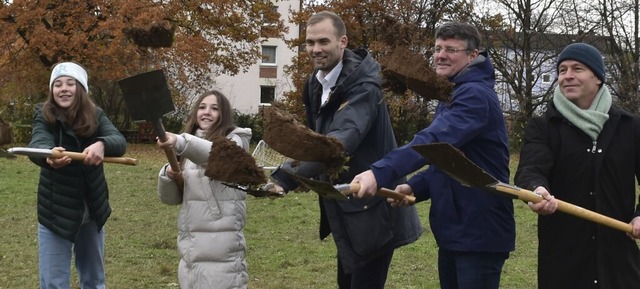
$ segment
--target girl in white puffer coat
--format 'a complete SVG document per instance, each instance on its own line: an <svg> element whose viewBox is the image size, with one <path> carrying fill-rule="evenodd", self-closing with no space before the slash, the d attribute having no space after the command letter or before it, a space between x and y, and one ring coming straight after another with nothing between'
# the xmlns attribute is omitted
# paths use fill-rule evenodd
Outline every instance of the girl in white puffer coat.
<svg viewBox="0 0 640 289"><path fill-rule="evenodd" d="M160 171L158 181L158 192L160 200L165 204L174 205L182 204L178 219L178 232L177 245L181 259L179 263L178 272L179 285L181 289L214 288L247 288L248 276L245 258L246 254L246 244L243 232L246 218L246 193L226 186L217 180L212 180L204 175L212 144L210 140L213 136L222 135L235 142L244 149L248 151L251 132L249 128L237 128L233 123L233 115L230 103L226 97L218 91L212 90L201 95L195 103L182 134L167 133L167 140L163 142L159 140L158 145L163 148L171 148L181 159L180 165L181 169L180 176L166 163ZM180 189L175 179L181 176L184 180L184 187Z"/></svg>

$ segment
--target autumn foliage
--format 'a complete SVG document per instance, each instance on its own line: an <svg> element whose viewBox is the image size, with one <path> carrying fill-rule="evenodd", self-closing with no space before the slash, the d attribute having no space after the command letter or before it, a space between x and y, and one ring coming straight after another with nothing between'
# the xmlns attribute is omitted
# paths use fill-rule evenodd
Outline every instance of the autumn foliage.
<svg viewBox="0 0 640 289"><path fill-rule="evenodd" d="M433 35L438 24L449 19L463 20L472 12L472 6L466 5L460 1L445 1L429 0L425 1L397 0L386 1L382 0L344 0L319 2L313 1L299 12L293 14L292 21L301 25L301 38L289 41L290 47L301 47L300 52L289 69L296 89L288 94L283 102L300 121L305 120L300 98L304 84L312 70L304 45L306 21L313 13L324 10L330 10L341 16L347 26L348 48L366 48L382 64L383 74L383 88L393 119L394 131L402 133L396 135L399 142L404 143L418 130L424 128L428 124L429 118L427 101L431 99L445 99L444 95L450 88L446 80L430 77L435 74L430 66L430 53L428 48L434 44ZM431 91L423 89L414 92L407 85L407 75L415 75L417 79L424 81L425 87L432 87ZM407 57L403 58L393 54L394 51L402 51ZM389 73L388 68L404 74Z"/></svg>
<svg viewBox="0 0 640 289"><path fill-rule="evenodd" d="M266 36L280 36L285 29L270 0L243 1L233 0L203 0L165 1L140 0L106 1L97 0L85 1L62 1L50 0L38 1L16 0L0 2L0 101L13 105L11 111L0 109L0 115L5 115L7 119L23 119L32 112L31 105L45 98L51 66L61 61L75 61L85 66L89 73L89 84L92 96L117 124L125 126L128 121L117 84L117 80L143 72L163 68L173 90L172 96L179 112L188 106L187 99L192 95L210 86L215 75L223 73L232 75L242 71L258 61L260 54L260 41ZM151 33L157 37L145 38L145 33Z"/></svg>

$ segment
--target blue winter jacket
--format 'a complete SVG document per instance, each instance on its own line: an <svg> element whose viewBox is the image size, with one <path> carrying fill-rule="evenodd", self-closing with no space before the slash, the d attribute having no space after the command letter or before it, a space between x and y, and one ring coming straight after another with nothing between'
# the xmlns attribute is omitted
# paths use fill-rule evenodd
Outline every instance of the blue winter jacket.
<svg viewBox="0 0 640 289"><path fill-rule="evenodd" d="M410 147L415 145L442 142L448 143L461 150L468 159L502 182L509 182L509 162L508 139L503 116L498 98L494 90L495 79L493 67L487 55L483 52L468 66L455 76L449 79L455 85L450 102L440 102L436 110L434 120L430 126L417 133L411 142L393 151L371 166L379 187L390 187L394 181L428 165L428 161ZM508 252L515 249L515 226L512 199L477 188L465 187L442 171L434 165L416 174L407 182L411 187L418 201L431 199L430 224L439 247L443 249L464 252Z"/></svg>

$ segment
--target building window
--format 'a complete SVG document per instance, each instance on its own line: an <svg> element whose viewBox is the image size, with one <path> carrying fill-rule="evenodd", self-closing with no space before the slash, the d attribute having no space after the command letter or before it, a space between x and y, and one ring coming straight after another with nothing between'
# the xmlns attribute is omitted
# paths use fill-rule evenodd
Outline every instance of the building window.
<svg viewBox="0 0 640 289"><path fill-rule="evenodd" d="M280 19L281 15L278 12L278 6L273 5L270 12L266 16L263 12L262 18L263 24L261 27L261 36L267 38L277 38L280 34L276 31L280 24Z"/></svg>
<svg viewBox="0 0 640 289"><path fill-rule="evenodd" d="M262 64L275 64L276 62L276 46L262 46Z"/></svg>
<svg viewBox="0 0 640 289"><path fill-rule="evenodd" d="M275 99L275 86L261 86L261 88L260 103L264 104L265 103L272 103Z"/></svg>
<svg viewBox="0 0 640 289"><path fill-rule="evenodd" d="M542 75L542 83L551 83L552 79L551 81L551 75L547 73Z"/></svg>
<svg viewBox="0 0 640 289"><path fill-rule="evenodd" d="M278 20L279 22L279 17L281 16L278 11L278 6L274 5L271 5L270 9L271 15L278 16L278 18L270 19L266 16L264 14L262 15L261 16L264 23L264 25L277 25Z"/></svg>

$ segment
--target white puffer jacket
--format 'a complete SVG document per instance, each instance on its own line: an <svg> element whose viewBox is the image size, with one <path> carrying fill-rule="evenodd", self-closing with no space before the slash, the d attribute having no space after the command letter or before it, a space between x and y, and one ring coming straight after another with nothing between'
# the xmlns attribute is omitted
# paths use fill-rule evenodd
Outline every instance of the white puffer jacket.
<svg viewBox="0 0 640 289"><path fill-rule="evenodd" d="M181 195L175 182L166 176L167 164L161 169L158 180L158 192L160 200L164 203L172 205L182 204L178 219L178 232L177 245L181 259L179 264L178 273L180 288L184 289L235 288L247 288L248 276L245 258L246 246L243 230L246 218L246 193L226 186L219 181L209 179L204 174L212 143L198 137L186 133L178 136L184 138L184 148L176 147L176 153L187 159L182 172L185 182L183 195ZM251 130L247 128L236 128L227 137L248 151Z"/></svg>

